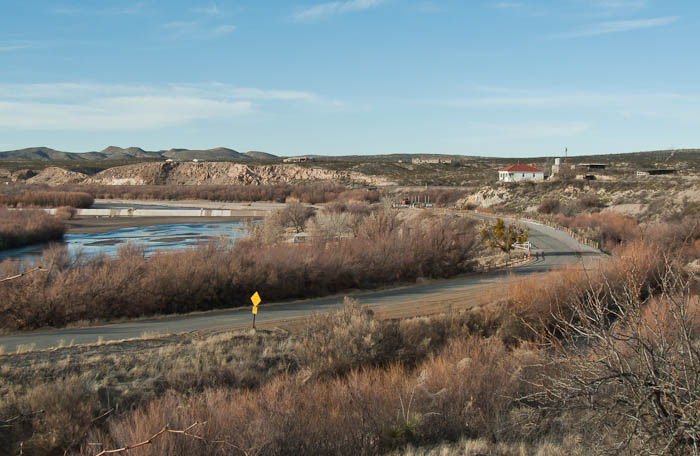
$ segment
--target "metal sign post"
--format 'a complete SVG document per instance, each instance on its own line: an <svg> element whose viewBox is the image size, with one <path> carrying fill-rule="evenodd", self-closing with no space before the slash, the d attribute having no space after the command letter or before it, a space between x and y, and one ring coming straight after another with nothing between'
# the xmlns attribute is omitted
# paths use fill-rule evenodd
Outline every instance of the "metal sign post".
<svg viewBox="0 0 700 456"><path fill-rule="evenodd" d="M261 301L261 299L258 292L257 291L250 297L251 301L253 304L252 310L253 318L253 329L255 329L255 323L256 317L258 310L258 305Z"/></svg>

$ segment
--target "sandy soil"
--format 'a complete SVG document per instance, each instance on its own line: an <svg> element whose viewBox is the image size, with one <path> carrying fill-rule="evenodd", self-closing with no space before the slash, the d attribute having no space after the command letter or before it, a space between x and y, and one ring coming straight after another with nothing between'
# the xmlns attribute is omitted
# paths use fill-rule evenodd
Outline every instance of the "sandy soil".
<svg viewBox="0 0 700 456"><path fill-rule="evenodd" d="M108 217L80 216L75 219L67 222L69 226L68 234L91 234L102 233L117 229L171 224L194 223L224 223L248 220L252 217L236 216L238 217L203 217L199 216L185 217Z"/></svg>

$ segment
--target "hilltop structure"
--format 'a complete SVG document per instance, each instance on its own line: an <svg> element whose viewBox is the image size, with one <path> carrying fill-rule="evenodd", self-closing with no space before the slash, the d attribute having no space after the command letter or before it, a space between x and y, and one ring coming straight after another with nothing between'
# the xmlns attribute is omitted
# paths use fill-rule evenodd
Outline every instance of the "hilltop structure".
<svg viewBox="0 0 700 456"><path fill-rule="evenodd" d="M412 164L451 164L453 160L449 158L429 157L417 157L412 159Z"/></svg>
<svg viewBox="0 0 700 456"><path fill-rule="evenodd" d="M525 180L536 181L544 180L544 171L531 165L513 165L499 170L499 182L516 182Z"/></svg>

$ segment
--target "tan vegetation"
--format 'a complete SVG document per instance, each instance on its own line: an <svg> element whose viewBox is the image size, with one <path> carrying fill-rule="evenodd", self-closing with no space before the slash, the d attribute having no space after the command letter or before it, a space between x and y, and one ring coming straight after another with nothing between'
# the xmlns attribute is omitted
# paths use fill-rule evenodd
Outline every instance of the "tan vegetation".
<svg viewBox="0 0 700 456"><path fill-rule="evenodd" d="M685 394L687 376L665 375L662 401L678 399L684 415L683 438L672 440L675 446L664 449L667 441L654 437L668 427L647 419L638 433L626 431L636 420L625 410L624 394L640 393L639 400L648 396L633 384L607 380L605 368L640 365L635 333L648 343L664 372L687 372L696 352L683 349L697 346L698 303L673 261L656 260L656 256L630 245L620 260L600 271L601 281L568 271L545 274L538 282L545 292L533 297L526 287L530 282L516 279L511 286L517 302L497 308L490 306L461 313L397 321L377 321L371 312L351 302L337 314L316 317L304 332L291 337L273 333L242 335L225 334L173 346L126 353L115 349L111 355L64 356L62 361L40 363L41 352L23 354L24 368L3 363L3 405L0 418L10 425L0 437L15 454L20 442L35 455L68 451L91 455L145 441L168 424L171 429L184 429L196 422L198 439L180 435L163 435L145 447L132 450L132 454L239 454L215 441L226 441L249 454L375 454L417 445L422 449L405 450L407 454L430 454L434 442L466 440L459 444L436 447L442 451L490 451L494 454L599 454L607 450L622 454L692 454L697 422L691 419L693 396ZM56 398L82 402L85 415L50 406ZM606 378L606 388L582 389L588 378ZM609 364L610 357L590 356L613 348L624 364ZM93 422L112 408L124 411ZM532 305L531 319L517 309ZM599 314L614 318L586 319ZM67 387L80 396L63 394ZM58 418L41 417L45 410ZM579 282L582 293L570 287Z"/></svg>
<svg viewBox="0 0 700 456"><path fill-rule="evenodd" d="M0 207L0 250L19 247L35 243L62 240L67 228L65 224L57 218L41 210L32 210L28 209L16 210L12 210Z"/></svg>
<svg viewBox="0 0 700 456"><path fill-rule="evenodd" d="M43 187L30 187L29 186L6 186L6 188L0 187L0 205L12 207L52 207L65 206L77 208L88 208L94 203L94 199L90 194L80 191L50 191L38 190Z"/></svg>
<svg viewBox="0 0 700 456"><path fill-rule="evenodd" d="M319 238L307 244L291 244L278 241L280 232L271 240L266 238L265 231L272 229L270 224L257 228L249 239L239 241L233 246L218 242L181 252L157 253L147 259L140 247L129 245L120 248L116 257L72 258L65 250L58 247L46 251L38 261L48 272L41 277L25 277L0 288L0 313L3 327L9 329L26 329L47 326L62 326L77 321L106 320L247 305L250 294L255 290L264 290L267 301L327 295L350 289L379 287L400 282L411 282L422 277L447 277L470 270L475 252L475 235L470 221L459 218L441 217L430 220L423 219L401 220L394 213L379 209L360 221L359 236L344 240ZM15 275L21 266L17 261L7 260L0 264L0 275Z"/></svg>
<svg viewBox="0 0 700 456"><path fill-rule="evenodd" d="M37 185L14 185L4 188L0 187L0 202L5 201L5 204L12 205L21 198L20 194L46 194L57 195L57 199L51 200L50 206L68 205L75 207L90 207L77 203L71 204L67 201L79 193L94 198L121 199L168 200L176 201L193 199L215 201L274 201L283 203L288 199L313 204L325 203L331 201L362 201L375 202L380 200L378 191L356 190L334 183L322 182L318 183L297 185L283 184L258 185L67 185L52 187Z"/></svg>
<svg viewBox="0 0 700 456"><path fill-rule="evenodd" d="M95 454L152 440L126 454L261 454L372 454L559 455L618 454L699 455L700 309L697 278L687 266L700 258L700 230L692 217L656 226L599 210L611 197L582 188L555 205L549 197L527 203L602 243L614 256L597 270L571 268L503 283L509 297L463 312L397 321L379 321L371 311L350 301L339 313L314 317L305 330L290 335L279 331L148 340L129 350L119 344L0 356L0 454ZM2 318L18 327L40 326L47 321L67 321L194 309L246 302L251 290L263 286L279 297L316 295L361 286L373 286L425 276L444 277L470 268L475 239L473 227L460 218L421 216L411 218L359 201L365 198L339 197L317 213L277 214L264 226L252 227L251 238L233 247L211 246L179 254L156 255L148 261L132 246L121 251L117 259L73 260L58 251L45 256L50 274L14 280L0 287L0 302L17 302L27 313L6 306ZM302 230L310 235L309 244L281 244L285 229ZM0 268L4 273L17 269L7 261ZM160 431L167 425L172 430L191 430L190 434Z"/></svg>

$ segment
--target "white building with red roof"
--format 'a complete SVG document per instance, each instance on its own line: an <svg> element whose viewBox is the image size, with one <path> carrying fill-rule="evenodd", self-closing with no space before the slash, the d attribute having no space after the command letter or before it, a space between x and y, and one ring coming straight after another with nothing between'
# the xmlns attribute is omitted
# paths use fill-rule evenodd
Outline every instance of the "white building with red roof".
<svg viewBox="0 0 700 456"><path fill-rule="evenodd" d="M544 180L544 171L531 165L525 165L517 164L499 170L499 181L504 182L516 182L526 180L535 181L540 180Z"/></svg>

